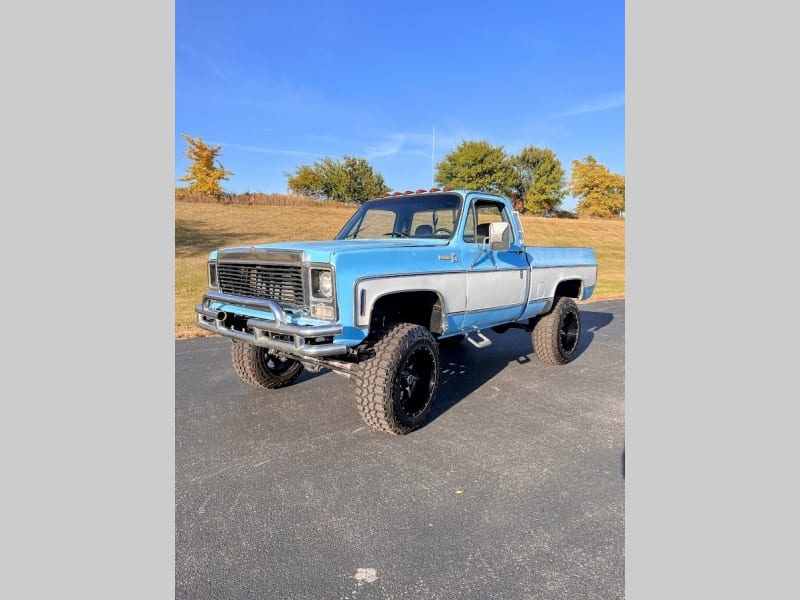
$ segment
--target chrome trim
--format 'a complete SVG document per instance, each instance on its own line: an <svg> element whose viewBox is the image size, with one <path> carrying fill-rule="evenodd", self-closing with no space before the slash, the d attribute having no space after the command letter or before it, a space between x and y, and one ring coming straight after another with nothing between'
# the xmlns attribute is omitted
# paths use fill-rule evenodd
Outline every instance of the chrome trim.
<svg viewBox="0 0 800 600"><path fill-rule="evenodd" d="M216 260L207 260L207 279L209 283L209 287L212 289L219 289L219 277L218 264ZM212 267L214 274L215 278L212 278Z"/></svg>
<svg viewBox="0 0 800 600"><path fill-rule="evenodd" d="M208 290L228 295L257 300L268 299L278 301L289 310L299 310L306 307L307 292L302 265L256 262L240 260L235 262L217 261L219 286Z"/></svg>
<svg viewBox="0 0 800 600"><path fill-rule="evenodd" d="M354 283L357 285L362 282L378 279L386 279L419 276L450 275L458 274L463 276L466 273L473 273L477 271L469 271L465 268L457 268L450 270L422 271L418 271L396 274L393 273L364 276L357 278ZM532 267L531 265L492 269L491 272L518 271L559 268L588 267L595 267L595 264L585 264L574 265L567 264L542 267Z"/></svg>
<svg viewBox="0 0 800 600"><path fill-rule="evenodd" d="M203 299L203 303L199 306L204 306L207 300L228 304L237 305L270 311L274 315L276 320L282 323L286 322L285 311L273 300L248 297L220 292L215 292L209 291L204 294Z"/></svg>
<svg viewBox="0 0 800 600"><path fill-rule="evenodd" d="M593 248L588 246L544 246L530 245L525 247L530 250L534 250L538 247L539 248L556 249L579 250L593 250Z"/></svg>
<svg viewBox="0 0 800 600"><path fill-rule="evenodd" d="M306 338L329 337L341 334L343 330L342 325L296 325L287 323L285 313L277 303L271 300L246 298L215 292L208 292L204 295L202 304L196 306L197 325L203 329L219 335L258 346L281 351L300 357L313 357L337 355L347 353L347 346L340 343L318 344L306 344ZM250 318L246 320L247 327L252 328L253 334L226 327L224 323L225 313L208 309L205 305L210 301L233 305L238 305L267 310L273 314L276 320L272 321L256 318ZM293 337L292 341L274 338L271 334L284 335Z"/></svg>
<svg viewBox="0 0 800 600"><path fill-rule="evenodd" d="M307 286L304 290L307 294L305 307L310 313L312 303L332 305L334 312L332 319L324 319L317 317L323 320L337 321L339 317L338 299L337 292L337 275L334 263L308 262L304 262L304 275L307 279ZM318 270L327 270L331 272L332 282L332 294L330 298L320 297L315 296L313 292L311 271L315 269Z"/></svg>
<svg viewBox="0 0 800 600"><path fill-rule="evenodd" d="M484 308L479 309L467 310L462 313L448 313L447 317L448 316L452 316L458 314L463 314L470 315L495 311L526 307L528 305L524 302L515 304L511 304L500 306Z"/></svg>
<svg viewBox="0 0 800 600"><path fill-rule="evenodd" d="M306 326L283 323L279 323L256 318L252 318L247 320L247 326L259 330L288 335L292 335L306 338L311 337L330 336L334 336L342 333L343 329L341 325L332 325L322 326L306 325Z"/></svg>
<svg viewBox="0 0 800 600"><path fill-rule="evenodd" d="M241 247L221 249L217 251L217 262L256 262L267 265L276 265L301 266L303 255L300 251L276 249L261 249L256 246Z"/></svg>
<svg viewBox="0 0 800 600"><path fill-rule="evenodd" d="M584 264L569 264L549 265L545 266L529 265L529 269L534 270L554 269L567 268L582 268L586 267L591 268L596 268L598 264L592 263L586 263Z"/></svg>

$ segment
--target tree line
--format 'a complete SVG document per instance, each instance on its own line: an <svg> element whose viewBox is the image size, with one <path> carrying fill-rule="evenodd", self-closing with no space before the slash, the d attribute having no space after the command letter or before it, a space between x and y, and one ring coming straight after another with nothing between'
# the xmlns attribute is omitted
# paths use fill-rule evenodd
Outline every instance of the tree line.
<svg viewBox="0 0 800 600"><path fill-rule="evenodd" d="M569 179L555 152L548 148L528 146L516 154L508 154L502 146L496 146L484 140L463 141L437 164L434 178L437 186L458 189L471 189L508 196L522 212L538 215L561 216L565 211L561 210L563 200L568 194L578 200L575 211L579 216L613 217L622 215L625 210L625 177L613 172L590 155L581 160L573 160ZM316 199L363 203L371 198L388 194L390 190L381 174L374 169L365 158L344 155L341 160L325 156L311 164L299 165L293 172L285 173L289 191ZM234 174L224 168L217 158L222 146L208 146L199 137L194 138L181 134L187 143L186 155L191 161L186 174L179 181L189 182L187 190L217 197L224 193L221 183Z"/></svg>

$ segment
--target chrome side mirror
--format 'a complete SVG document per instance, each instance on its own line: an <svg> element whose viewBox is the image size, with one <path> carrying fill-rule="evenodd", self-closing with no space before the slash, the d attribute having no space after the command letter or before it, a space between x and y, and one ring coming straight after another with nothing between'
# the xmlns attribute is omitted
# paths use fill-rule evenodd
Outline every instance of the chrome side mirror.
<svg viewBox="0 0 800 600"><path fill-rule="evenodd" d="M510 247L510 225L506 222L491 222L489 229L489 244L492 251L507 251Z"/></svg>

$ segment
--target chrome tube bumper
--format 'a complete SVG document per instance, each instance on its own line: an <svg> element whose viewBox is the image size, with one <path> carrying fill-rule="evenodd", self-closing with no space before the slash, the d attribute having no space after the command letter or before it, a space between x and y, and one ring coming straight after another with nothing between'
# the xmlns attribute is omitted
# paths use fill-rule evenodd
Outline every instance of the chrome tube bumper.
<svg viewBox="0 0 800 600"><path fill-rule="evenodd" d="M207 292L204 296L201 304L195 307L198 326L213 333L258 346L285 352L289 354L304 357L317 357L343 354L348 350L344 344L337 343L307 344L307 338L329 337L341 334L343 330L342 325L296 325L288 323L283 309L273 300L251 298L215 292ZM236 330L225 325L226 314L222 311L217 311L206 308L210 302L218 302L223 304L253 308L272 312L274 321L257 318L248 318L246 322L247 327L252 329L253 333ZM275 337L275 335L292 337L292 341Z"/></svg>

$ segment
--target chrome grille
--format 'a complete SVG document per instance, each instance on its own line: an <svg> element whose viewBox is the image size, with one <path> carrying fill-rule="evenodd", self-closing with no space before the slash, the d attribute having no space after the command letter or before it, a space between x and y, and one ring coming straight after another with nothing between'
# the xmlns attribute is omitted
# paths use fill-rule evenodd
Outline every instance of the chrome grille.
<svg viewBox="0 0 800 600"><path fill-rule="evenodd" d="M218 275L221 292L243 296L273 300L283 307L294 308L302 308L304 304L302 270L301 266L281 265L238 264L218 263Z"/></svg>

